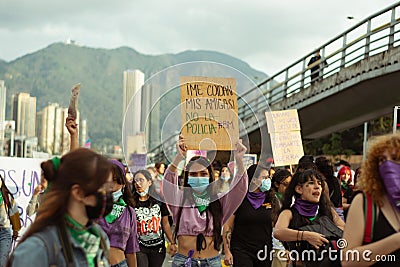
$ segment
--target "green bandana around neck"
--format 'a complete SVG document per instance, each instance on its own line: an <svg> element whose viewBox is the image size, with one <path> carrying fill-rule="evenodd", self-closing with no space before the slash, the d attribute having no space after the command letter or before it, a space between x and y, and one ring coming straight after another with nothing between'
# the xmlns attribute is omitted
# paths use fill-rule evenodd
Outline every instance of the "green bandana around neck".
<svg viewBox="0 0 400 267"><path fill-rule="evenodd" d="M275 194L278 199L281 200L283 199L283 194L279 192L275 192L277 193Z"/></svg>
<svg viewBox="0 0 400 267"><path fill-rule="evenodd" d="M73 239L81 245L86 253L86 256L90 267L95 267L95 261L97 253L100 247L100 234L92 227L88 228L82 225L77 222L66 213L65 219L68 230Z"/></svg>
<svg viewBox="0 0 400 267"><path fill-rule="evenodd" d="M116 201L113 205L112 211L107 215L106 215L105 219L107 223L112 223L116 221L122 214L124 212L125 208L127 205L123 199L124 198L120 197L117 202Z"/></svg>
<svg viewBox="0 0 400 267"><path fill-rule="evenodd" d="M4 200L3 197L3 195L0 189L0 205L2 205Z"/></svg>
<svg viewBox="0 0 400 267"><path fill-rule="evenodd" d="M342 180L342 184L341 182L342 187L346 190L349 188L348 185L348 183L347 183L343 181Z"/></svg>
<svg viewBox="0 0 400 267"><path fill-rule="evenodd" d="M307 218L312 222L317 218L318 214L317 214L313 217Z"/></svg>
<svg viewBox="0 0 400 267"><path fill-rule="evenodd" d="M207 192L202 193L204 194L198 195L193 192L192 195L193 195L195 204L200 213L201 213L207 209L209 205L210 201L210 198Z"/></svg>

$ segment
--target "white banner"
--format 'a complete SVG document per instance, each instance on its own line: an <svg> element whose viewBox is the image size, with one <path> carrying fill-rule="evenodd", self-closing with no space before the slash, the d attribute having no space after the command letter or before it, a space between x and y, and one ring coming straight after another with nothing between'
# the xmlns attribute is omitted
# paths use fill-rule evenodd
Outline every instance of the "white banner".
<svg viewBox="0 0 400 267"><path fill-rule="evenodd" d="M31 224L34 218L30 217L26 214L26 208L33 194L35 187L40 183L41 169L39 164L47 159L22 158L6 157L0 157L0 174L3 178L7 187L14 197L19 209L22 228L20 235L24 232L27 227Z"/></svg>

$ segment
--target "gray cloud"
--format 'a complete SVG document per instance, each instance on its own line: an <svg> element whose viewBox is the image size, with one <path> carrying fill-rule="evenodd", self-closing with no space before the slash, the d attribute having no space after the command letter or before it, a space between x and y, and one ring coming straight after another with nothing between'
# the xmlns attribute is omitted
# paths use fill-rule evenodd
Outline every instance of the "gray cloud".
<svg viewBox="0 0 400 267"><path fill-rule="evenodd" d="M8 61L42 48L54 42L64 41L71 38L82 44L92 47L113 48L123 46L129 46L144 54L176 53L190 49L214 50L232 55L246 61L251 65L269 74L273 74L355 24L357 20L350 21L345 18L350 15L360 20L380 10L394 2L387 0L354 0L320 1L316 0L294 1L276 1L254 0L245 2L232 0L202 0L185 1L181 0L160 1L152 0L84 1L72 0L68 1L50 0L23 1L18 0L2 0L0 4L0 58Z"/></svg>

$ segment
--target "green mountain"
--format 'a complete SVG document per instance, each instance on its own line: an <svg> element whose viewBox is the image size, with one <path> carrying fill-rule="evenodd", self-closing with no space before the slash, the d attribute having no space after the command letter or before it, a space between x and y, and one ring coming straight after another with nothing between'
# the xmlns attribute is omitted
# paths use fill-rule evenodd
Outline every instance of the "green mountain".
<svg viewBox="0 0 400 267"><path fill-rule="evenodd" d="M259 81L264 80L268 75L251 68L248 64L238 59L225 54L211 51L186 51L177 54L147 55L142 54L129 47L122 47L115 49L99 49L61 43L55 43L41 50L21 57L11 62L0 60L0 79L5 81L7 89L7 118L10 118L11 105L11 95L20 92L28 92L33 96L37 97L37 110L40 110L49 103L56 102L63 106L68 107L71 86L79 82L82 84L79 100L79 108L81 117L88 120L89 134L95 147L102 145L121 144L123 81L123 71L129 69L139 69L144 73L146 78L168 67L181 63L193 61L211 61L225 64L239 70L249 77L255 78Z"/></svg>

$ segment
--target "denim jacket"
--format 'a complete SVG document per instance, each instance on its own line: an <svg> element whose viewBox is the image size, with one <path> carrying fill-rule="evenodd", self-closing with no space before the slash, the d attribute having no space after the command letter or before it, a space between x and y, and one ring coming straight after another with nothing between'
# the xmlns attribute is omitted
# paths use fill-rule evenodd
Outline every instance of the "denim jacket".
<svg viewBox="0 0 400 267"><path fill-rule="evenodd" d="M31 236L17 246L10 258L10 266L15 267L40 266L49 266L66 267L67 264L62 251L62 246L57 233L57 226L49 226L42 231ZM72 247L72 251L74 258L75 267L88 267L89 265L83 247L72 238L70 237ZM108 251L104 252L101 247L97 253L95 265L98 267L108 267L110 266L107 259ZM100 233L102 239L106 241L107 250L109 250L109 242L107 236L98 225L93 225ZM49 255L48 251L53 251L54 255ZM51 244L48 240L54 241Z"/></svg>

